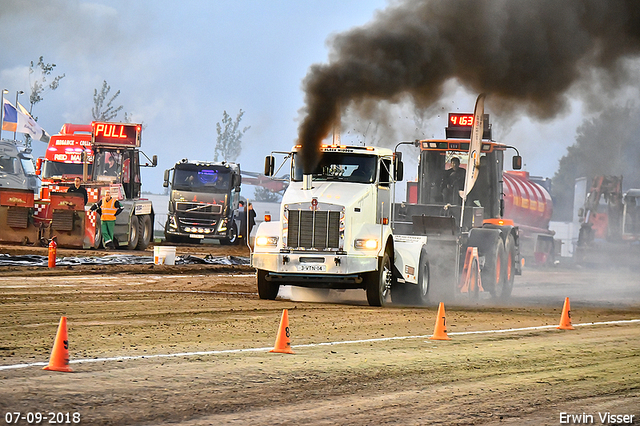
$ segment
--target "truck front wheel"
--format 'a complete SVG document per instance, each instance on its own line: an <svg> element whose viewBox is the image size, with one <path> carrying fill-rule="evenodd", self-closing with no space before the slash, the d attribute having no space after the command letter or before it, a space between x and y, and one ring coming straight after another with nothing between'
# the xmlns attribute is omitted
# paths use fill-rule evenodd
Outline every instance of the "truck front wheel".
<svg viewBox="0 0 640 426"><path fill-rule="evenodd" d="M379 266L378 271L370 272L366 274L366 290L367 300L370 306L383 306L390 292L391 286L393 282L393 275L392 271L391 258L388 251L386 249L379 261Z"/></svg>
<svg viewBox="0 0 640 426"><path fill-rule="evenodd" d="M266 280L267 271L258 269L256 272L258 293L260 299L275 300L278 294L279 290L279 284L271 282Z"/></svg>
<svg viewBox="0 0 640 426"><path fill-rule="evenodd" d="M235 223L232 223L229 227L227 237L220 239L220 243L223 245L233 245L238 243L238 238L237 229Z"/></svg>

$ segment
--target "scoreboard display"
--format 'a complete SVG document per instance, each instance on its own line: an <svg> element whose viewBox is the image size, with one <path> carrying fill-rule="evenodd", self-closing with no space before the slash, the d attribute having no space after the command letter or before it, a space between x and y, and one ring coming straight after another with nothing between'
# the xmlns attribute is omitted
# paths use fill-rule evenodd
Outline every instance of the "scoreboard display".
<svg viewBox="0 0 640 426"><path fill-rule="evenodd" d="M448 113L448 124L445 130L447 139L452 138L469 139L471 135L471 129L473 125L474 115L473 113ZM489 123L489 114L484 114L483 127L483 139L491 139L491 127Z"/></svg>
<svg viewBox="0 0 640 426"><path fill-rule="evenodd" d="M92 142L98 145L119 146L140 147L141 129L141 124L123 123L99 122L92 122Z"/></svg>

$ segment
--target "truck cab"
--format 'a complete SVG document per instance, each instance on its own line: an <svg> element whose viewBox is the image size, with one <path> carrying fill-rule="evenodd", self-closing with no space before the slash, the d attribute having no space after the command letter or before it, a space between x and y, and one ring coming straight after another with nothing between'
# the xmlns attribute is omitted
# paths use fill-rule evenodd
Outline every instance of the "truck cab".
<svg viewBox="0 0 640 426"><path fill-rule="evenodd" d="M300 145L288 153L283 153L291 166L291 181L282 199L279 221L262 223L258 228L251 260L253 266L257 268L257 284L259 296L264 299L275 299L282 284L325 289L365 289L369 305L379 306L386 303L398 286L392 287L393 282L411 283L416 292L427 289L417 284L420 278L427 279L420 271L419 263L424 237L394 237L391 226L394 177L398 177L393 151L385 148L333 145L323 145L319 150L317 162L309 174L304 171ZM265 175L272 176L275 162L273 155L266 160Z"/></svg>
<svg viewBox="0 0 640 426"><path fill-rule="evenodd" d="M0 188L24 189L34 191L38 188L38 180L35 171L31 149L23 146L15 141L5 140L0 140Z"/></svg>
<svg viewBox="0 0 640 426"><path fill-rule="evenodd" d="M238 240L238 228L235 222L234 211L238 208L241 186L241 178L240 165L236 163L222 162L191 161L184 159L175 164L173 168L165 171L163 187L171 187L167 220L164 231L166 240L170 242L198 242L205 238L218 239L221 244L235 244Z"/></svg>
<svg viewBox="0 0 640 426"><path fill-rule="evenodd" d="M124 123L92 122L92 145L94 156L92 177L87 186L97 191L101 199L105 194L106 190L110 190L113 197L114 191L118 194L117 198L123 207L123 212L117 216L114 231L114 239L118 246L125 246L129 249L143 250L149 245L153 238L153 225L155 215L151 200L140 197L142 184L140 172L140 167L155 167L157 163L157 155L150 159L140 150L142 125L138 124ZM99 220L96 218L93 242L94 246L99 245L101 240ZM148 162L141 163L140 154L146 158Z"/></svg>

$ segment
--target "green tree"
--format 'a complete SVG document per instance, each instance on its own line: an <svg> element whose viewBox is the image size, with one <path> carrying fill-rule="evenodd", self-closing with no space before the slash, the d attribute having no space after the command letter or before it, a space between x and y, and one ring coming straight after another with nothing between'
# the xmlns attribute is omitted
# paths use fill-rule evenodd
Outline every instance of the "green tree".
<svg viewBox="0 0 640 426"><path fill-rule="evenodd" d="M107 101L106 106L104 103L108 96L111 88L105 79L99 93L98 89L94 89L94 106L92 109L92 116L95 121L110 121L116 117L119 111L123 109L122 105L115 107L112 105L115 100L120 94L120 89Z"/></svg>
<svg viewBox="0 0 640 426"><path fill-rule="evenodd" d="M256 187L254 190L254 200L264 202L280 202L282 197L280 193L272 191L266 188L260 187Z"/></svg>
<svg viewBox="0 0 640 426"><path fill-rule="evenodd" d="M60 80L65 77L65 74L53 77L53 80L49 81L56 64L46 63L44 61L43 56L40 56L38 62L31 61L29 68L30 90L29 102L30 102L29 114L37 121L38 117L33 115L33 107L44 99L42 96L46 90L56 90L59 86ZM25 146L31 147L31 138L29 134L25 134Z"/></svg>
<svg viewBox="0 0 640 426"><path fill-rule="evenodd" d="M567 153L559 160L559 167L553 178L552 196L554 201L554 220L572 220L575 179L586 176L589 185L595 176L604 175L624 175L623 183L626 188L633 187L640 187L640 146L637 135L640 130L640 110L633 103L627 105L609 109L603 112L597 117L585 120L578 129L575 143L567 148Z"/></svg>
<svg viewBox="0 0 640 426"><path fill-rule="evenodd" d="M31 115L34 105L43 100L42 95L47 89L52 90L56 90L59 86L60 80L66 76L64 74L54 77L52 81L48 82L50 76L56 66L56 64L45 63L41 55L38 61L35 65L33 61L30 62L29 72L30 76L30 107L29 112Z"/></svg>
<svg viewBox="0 0 640 426"><path fill-rule="evenodd" d="M219 161L220 158L225 161L235 162L242 150L242 145L241 140L246 131L250 129L250 126L239 130L240 122L245 112L240 109L239 113L234 121L225 110L223 113L222 123L218 122L216 125L217 135L217 141L214 153L214 161Z"/></svg>

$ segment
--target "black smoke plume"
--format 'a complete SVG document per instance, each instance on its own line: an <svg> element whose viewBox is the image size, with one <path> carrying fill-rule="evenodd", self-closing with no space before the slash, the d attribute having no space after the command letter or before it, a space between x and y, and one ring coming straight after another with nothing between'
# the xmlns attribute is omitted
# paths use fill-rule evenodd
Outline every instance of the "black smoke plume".
<svg viewBox="0 0 640 426"><path fill-rule="evenodd" d="M608 85L619 86L626 82L628 77L624 59L636 57L640 54L640 2L636 0L586 0L582 1L534 0L471 0L411 1L395 2L376 16L371 23L336 36L332 39L329 63L313 65L303 82L305 93L304 119L299 128L299 143L303 144L304 171L309 171L315 164L319 143L328 135L341 109L376 100L397 101L409 95L417 108L428 108L443 96L443 84L453 79L473 93L488 92L492 110L506 115L525 113L541 119L549 119L566 110L568 103L567 93L574 84L596 75Z"/></svg>

